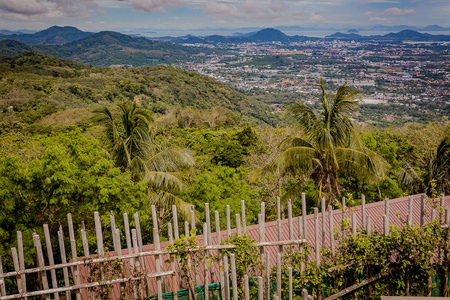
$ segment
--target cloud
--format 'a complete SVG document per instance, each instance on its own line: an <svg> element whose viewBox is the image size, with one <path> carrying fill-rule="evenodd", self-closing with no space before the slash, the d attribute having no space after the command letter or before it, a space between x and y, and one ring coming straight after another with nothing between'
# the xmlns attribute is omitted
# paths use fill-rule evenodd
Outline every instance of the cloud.
<svg viewBox="0 0 450 300"><path fill-rule="evenodd" d="M148 12L164 12L166 8L175 8L184 4L185 3L181 0L132 0L132 4L133 8L139 11Z"/></svg>
<svg viewBox="0 0 450 300"><path fill-rule="evenodd" d="M21 1L13 0L0 0L0 17L11 20L30 21L34 22L37 21L42 21L52 19L77 18L90 18L90 10L97 7L96 3L92 0L79 0L75 1L69 0L19 0Z"/></svg>
<svg viewBox="0 0 450 300"><path fill-rule="evenodd" d="M413 15L417 12L413 9L405 9L403 10L399 8L395 7L391 8L389 8L380 13L379 16L385 17L390 16L402 16Z"/></svg>
<svg viewBox="0 0 450 300"><path fill-rule="evenodd" d="M319 12L314 13L309 11L303 5L302 9L295 9L290 1L278 0L263 1L245 0L238 3L233 3L221 1L204 3L203 7L203 11L205 15L219 22L226 23L232 22L244 24L253 23L258 23L267 25L271 23L274 24L281 24L292 23L292 21L301 21L311 23L316 22L320 22L324 20L323 16Z"/></svg>
<svg viewBox="0 0 450 300"><path fill-rule="evenodd" d="M15 0L0 0L0 11L4 13L17 14L23 14L27 15L42 14L48 12L47 8L41 1L37 0L23 0L19 1Z"/></svg>

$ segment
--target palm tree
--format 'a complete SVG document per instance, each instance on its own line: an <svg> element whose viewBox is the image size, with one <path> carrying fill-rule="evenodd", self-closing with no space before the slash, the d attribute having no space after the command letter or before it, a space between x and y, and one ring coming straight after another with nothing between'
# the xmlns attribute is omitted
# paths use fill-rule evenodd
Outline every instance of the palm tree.
<svg viewBox="0 0 450 300"><path fill-rule="evenodd" d="M418 162L423 172L419 174L412 168L412 166L405 161L400 156L400 158L405 164L398 174L400 181L414 193L425 193L431 197L435 197L439 194L443 193L445 194L450 192L450 137L448 136L442 139L437 148L436 152L432 151L429 152Z"/></svg>
<svg viewBox="0 0 450 300"><path fill-rule="evenodd" d="M316 112L301 102L292 103L288 109L289 115L302 131L303 135L286 138L281 144L282 152L275 163L280 172L312 177L319 189L319 197L326 197L328 205L336 193L341 197L341 190L339 184L339 174L342 172L365 179L372 183L376 183L385 177L386 163L380 156L366 148L352 124L350 119L359 107L359 93L345 85L340 86L335 95L326 92L322 78L321 81L322 96L320 112ZM285 200L300 189L298 185L294 185L284 196Z"/></svg>
<svg viewBox="0 0 450 300"><path fill-rule="evenodd" d="M183 183L177 175L177 171L193 165L194 161L189 151L185 149L158 146L152 139L151 132L152 117L149 111L138 106L135 101L130 104L123 102L117 106L120 113L117 120L107 106L94 110L95 116L92 120L106 127L105 131L107 151L118 167L130 170L134 179L138 181L144 181L147 185L150 204L155 204L160 210L160 221L165 218L165 213L170 211L172 205L176 205L179 211L186 220L190 220L190 204L173 194L183 189Z"/></svg>

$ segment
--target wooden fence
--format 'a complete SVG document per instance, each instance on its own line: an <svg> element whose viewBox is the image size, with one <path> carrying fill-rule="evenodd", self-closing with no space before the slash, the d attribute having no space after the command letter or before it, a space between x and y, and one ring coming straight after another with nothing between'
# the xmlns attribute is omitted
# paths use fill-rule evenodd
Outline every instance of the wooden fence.
<svg viewBox="0 0 450 300"><path fill-rule="evenodd" d="M154 294L159 300L163 299L163 292L173 292L173 298L178 299L177 291L181 288L183 279L179 277L179 263L164 248L180 236L181 227L178 221L176 206L173 206L173 218L167 225L167 242L160 242L156 208L152 206L154 245L143 245L141 227L138 213L133 214L135 228L130 228L128 215L124 213L122 225L117 223L114 215L110 216L110 228L114 252L105 252L104 243L105 232L103 232L99 213L94 213L96 244L96 255L91 254L87 236L87 229L83 225L77 237L75 233L71 214L67 214L67 228L60 227L57 233L59 248L53 246L48 225L43 226L44 240L35 232L32 237L36 253L36 263L34 268L25 268L23 237L21 231L17 232L17 246L11 249L14 270L4 272L0 256L0 300L34 297L38 296L48 299L92 299L106 297L101 293L108 293L109 298L116 299L125 294L127 299L142 299ZM246 233L256 240L265 266L264 275L256 278L259 299L282 299L281 288L281 263L283 246L295 247L310 242L315 250L312 258L320 265L320 248L328 248L334 252L336 247L333 231L340 220L344 220L350 212L351 220L351 227L342 231L342 235L355 234L359 227L371 232L373 217L367 214L364 196L360 210L351 212L345 206L345 198L343 199L341 215L330 207L326 211L324 199L322 202L322 213L314 207L314 215L306 216L306 197L302 193L302 215L293 217L291 203L287 202L287 218L283 219L279 199L277 205L277 220L273 222L265 222L265 204L261 202L261 212L258 216L258 225L247 226L244 200L241 204L241 213L235 215L236 227L231 229L230 205L225 216L226 230L221 231L221 222L218 211L214 213L215 231L213 235L209 204L205 204L206 221L203 225L203 235L198 235L198 242L203 245L190 251L203 251L205 255L211 257L225 249L232 249L237 246L230 244L221 244L224 236ZM235 256L231 254L220 259L213 260L211 265L195 263L196 273L195 284L204 286L204 299L209 300L208 283L220 282L222 299L238 299ZM388 235L390 222L389 199L384 202L383 224L382 229ZM325 299L335 299L379 278L374 277ZM445 214L440 215L430 207L430 221L440 217L442 224L449 224L449 209L445 209ZM191 222L184 221L184 234L188 236L191 229L196 226L194 208L191 208ZM413 196L410 196L406 220L409 226L414 220ZM426 206L424 195L420 195L420 225L424 226ZM244 299L249 299L249 278L245 276L243 291ZM276 267L276 289L272 289L270 282L272 267ZM293 270L289 269L289 299L293 298L292 283ZM39 287L32 290L26 282L30 280L34 282L39 281ZM59 251L61 263L55 264L54 253ZM312 299L304 289L302 295L303 299ZM446 199L442 196L439 204L444 208ZM82 249L77 249L77 241L82 245ZM64 230L68 231L68 241L65 237ZM68 255L65 248L67 244L70 250ZM83 252L84 256L80 257L76 254ZM7 290L14 291L7 295Z"/></svg>

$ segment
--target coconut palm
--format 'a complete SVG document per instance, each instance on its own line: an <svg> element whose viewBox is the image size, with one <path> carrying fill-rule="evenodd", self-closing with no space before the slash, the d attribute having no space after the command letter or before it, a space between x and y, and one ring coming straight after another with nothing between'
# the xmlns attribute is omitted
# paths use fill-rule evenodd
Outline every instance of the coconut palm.
<svg viewBox="0 0 450 300"><path fill-rule="evenodd" d="M412 166L402 159L405 164L398 174L400 181L414 193L426 193L429 197L434 197L442 193L446 194L450 192L450 137L447 136L442 139L435 152L433 151L428 152L419 162L420 165L423 172L419 174L412 168Z"/></svg>
<svg viewBox="0 0 450 300"><path fill-rule="evenodd" d="M165 212L170 211L171 205L176 205L180 213L188 220L190 219L190 205L172 193L183 189L183 183L177 175L177 171L195 164L192 155L185 149L161 147L154 143L151 134L152 117L149 111L141 107L137 106L136 102L129 103L123 102L117 106L119 110L119 118L116 119L110 109L105 106L94 110L95 116L93 121L101 124L106 127L105 132L107 151L118 167L130 170L134 179L138 181L143 181L147 183L150 204L156 204L161 213L160 219L164 218Z"/></svg>
<svg viewBox="0 0 450 300"><path fill-rule="evenodd" d="M326 197L328 205L335 195L341 195L341 190L339 184L339 173L343 172L360 178L364 178L372 183L377 183L385 176L386 164L382 158L364 146L350 119L359 107L359 93L345 85L340 86L334 95L325 91L323 80L321 79L322 98L320 111L316 112L301 102L292 103L288 109L289 115L302 131L303 135L286 138L281 145L282 152L276 161L276 166L279 172L292 173L298 176L310 176L318 186L320 197ZM282 197L286 199L299 190L299 186L295 185Z"/></svg>

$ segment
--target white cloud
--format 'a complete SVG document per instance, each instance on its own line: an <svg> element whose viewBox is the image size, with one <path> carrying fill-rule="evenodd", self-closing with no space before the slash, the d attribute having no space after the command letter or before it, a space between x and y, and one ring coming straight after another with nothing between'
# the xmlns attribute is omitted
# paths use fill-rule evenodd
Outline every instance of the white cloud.
<svg viewBox="0 0 450 300"><path fill-rule="evenodd" d="M207 2L203 5L203 10L204 14L218 22L226 23L233 22L239 24L250 24L254 23L263 24L269 26L279 24L291 24L294 22L302 22L311 23L322 22L326 19L322 15L322 13L309 11L311 10L304 6L298 6L298 3L291 3L291 1L277 0L264 1L244 0L239 3Z"/></svg>
<svg viewBox="0 0 450 300"><path fill-rule="evenodd" d="M164 12L166 8L174 8L182 5L185 3L181 0L132 0L132 4L133 8L139 11L150 12Z"/></svg>
<svg viewBox="0 0 450 300"><path fill-rule="evenodd" d="M413 15L417 12L413 9L402 9L395 7L391 8L389 8L380 13L379 16L387 17L388 16L404 16Z"/></svg>

